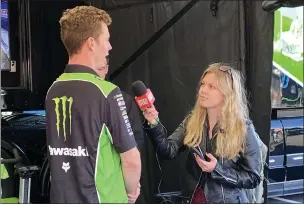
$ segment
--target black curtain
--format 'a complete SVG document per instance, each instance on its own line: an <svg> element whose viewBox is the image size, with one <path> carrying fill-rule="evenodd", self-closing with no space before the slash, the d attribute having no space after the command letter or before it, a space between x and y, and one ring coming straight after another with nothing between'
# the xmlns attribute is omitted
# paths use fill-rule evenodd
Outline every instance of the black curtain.
<svg viewBox="0 0 304 205"><path fill-rule="evenodd" d="M196 5L132 64L117 77L113 82L131 93L131 83L139 79L151 88L156 98L156 106L160 112L160 118L170 134L175 129L194 104L197 84L201 75L209 63L222 61L230 63L243 72L246 77L246 83L249 95L251 110L251 117L259 134L266 145L269 145L270 116L271 112L270 93L270 87L272 60L273 13L267 13L262 10L261 2L245 1L219 1L217 15L213 17L210 7L210 1L199 1ZM181 9L190 1L162 2L136 5L129 7L123 5L123 1L112 1L104 3L104 7L118 5L118 9L110 9L109 11L113 19L113 23L111 27L111 40L113 47L110 60L110 73L118 68L122 63ZM185 154L172 161L161 161L162 174L157 166L153 147L149 142L146 146L147 151L145 160L149 161L147 170L154 170L149 177L149 193L145 195L153 197L153 194L158 193L159 178L162 176L161 192L180 190L180 178L183 172Z"/></svg>
<svg viewBox="0 0 304 205"><path fill-rule="evenodd" d="M261 2L253 2L248 0L245 5L246 21L245 25L246 41L246 48L247 52L246 59L247 88L249 92L249 97L251 104L251 119L252 119L257 131L265 145L269 146L271 122L271 97L270 90L272 70L273 37L274 17L273 13L267 13L262 10ZM265 203L267 203L267 197L268 189L267 184L264 180L264 195ZM268 170L264 170L264 174L267 179L268 176ZM267 156L267 163L269 163L269 156Z"/></svg>
<svg viewBox="0 0 304 205"><path fill-rule="evenodd" d="M247 0L245 8L247 12L246 19L246 25L245 29L246 37L246 48L247 46L246 64L247 88L249 92L249 97L251 104L251 117L255 125L257 132L265 144L269 144L271 112L271 104L270 89L272 70L273 37L274 18L273 13L268 13L262 10L261 2L254 2Z"/></svg>
<svg viewBox="0 0 304 205"><path fill-rule="evenodd" d="M136 80L142 80L152 91L156 98L155 104L159 111L161 120L170 134L177 127L194 104L197 85L200 77L207 65L213 62L229 62L245 74L247 89L250 94L251 116L254 122L258 133L267 146L269 142L271 105L270 100L270 87L272 59L273 13L267 13L262 10L262 1L219 1L216 16L212 15L209 1L200 1L133 63L112 81L131 95L131 84ZM68 59L60 38L58 21L63 10L85 3L108 10L113 20L110 30L113 49L110 53L110 74L116 69L159 29L190 1L160 1L152 3L138 0L129 1L118 0L90 1L32 1L31 7L33 55L33 72L34 90L42 97L38 99L42 104L49 86L61 74ZM162 176L161 192L174 191L180 190L180 178L183 173L185 153L173 161L160 160L162 171L161 173L155 155L155 150L147 136L142 152L144 173L143 188L141 203L153 203L157 202L155 195L158 191L159 182Z"/></svg>
<svg viewBox="0 0 304 205"><path fill-rule="evenodd" d="M84 1L38 1L32 0L30 3L31 25L32 56L32 65L33 91L38 95L36 100L43 103L48 89L56 78L63 72L65 65L68 61L68 56L60 37L60 29L59 20L64 10L68 8L72 8L78 5L84 5Z"/></svg>

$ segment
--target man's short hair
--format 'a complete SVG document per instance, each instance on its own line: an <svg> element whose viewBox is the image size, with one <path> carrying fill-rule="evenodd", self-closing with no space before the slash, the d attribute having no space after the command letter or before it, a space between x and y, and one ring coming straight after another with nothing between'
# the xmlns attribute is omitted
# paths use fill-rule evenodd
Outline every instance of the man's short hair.
<svg viewBox="0 0 304 205"><path fill-rule="evenodd" d="M70 9L65 10L60 20L59 21L61 29L61 39L70 57L71 55L77 54L80 50L83 44L89 37L98 38L100 34L102 27L102 22L108 26L112 23L112 20L108 13L105 11L92 6L77 6L76 8Z"/></svg>

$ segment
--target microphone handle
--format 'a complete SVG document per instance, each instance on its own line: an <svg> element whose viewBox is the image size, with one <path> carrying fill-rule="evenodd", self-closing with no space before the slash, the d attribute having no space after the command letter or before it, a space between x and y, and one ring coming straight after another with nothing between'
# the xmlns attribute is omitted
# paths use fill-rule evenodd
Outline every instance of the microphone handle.
<svg viewBox="0 0 304 205"><path fill-rule="evenodd" d="M158 124L160 121L158 116L156 119L154 119L152 123L148 122L148 124L154 126L158 125ZM153 105L149 107L147 108L152 108L153 106ZM142 110L143 112L146 110Z"/></svg>
<svg viewBox="0 0 304 205"><path fill-rule="evenodd" d="M157 124L161 121L159 121L159 117L158 117L151 122L153 123L148 122L148 124L154 126L159 125Z"/></svg>

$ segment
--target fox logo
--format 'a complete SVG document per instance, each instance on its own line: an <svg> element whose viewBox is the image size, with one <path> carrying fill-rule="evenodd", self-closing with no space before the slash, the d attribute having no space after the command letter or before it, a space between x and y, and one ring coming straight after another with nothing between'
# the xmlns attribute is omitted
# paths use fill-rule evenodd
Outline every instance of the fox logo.
<svg viewBox="0 0 304 205"><path fill-rule="evenodd" d="M70 168L69 162L63 162L62 168L67 174L67 172Z"/></svg>

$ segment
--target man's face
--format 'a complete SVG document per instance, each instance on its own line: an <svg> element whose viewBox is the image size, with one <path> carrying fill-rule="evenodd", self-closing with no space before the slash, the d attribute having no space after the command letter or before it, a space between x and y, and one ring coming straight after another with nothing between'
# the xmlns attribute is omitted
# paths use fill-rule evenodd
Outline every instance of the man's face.
<svg viewBox="0 0 304 205"><path fill-rule="evenodd" d="M105 79L106 76L108 72L108 67L109 67L108 63L108 59L106 59L106 64L99 68L99 67L95 70L98 75L103 79Z"/></svg>
<svg viewBox="0 0 304 205"><path fill-rule="evenodd" d="M102 31L100 35L96 41L96 49L94 49L94 57L95 63L97 68L100 68L107 64L107 60L106 58L109 54L109 52L112 48L110 42L109 43L110 37L108 27L103 22L102 27Z"/></svg>

